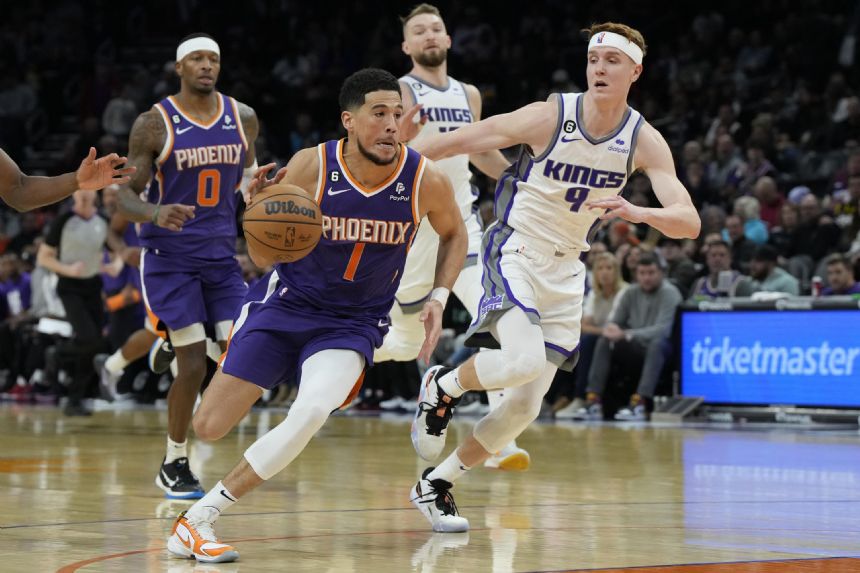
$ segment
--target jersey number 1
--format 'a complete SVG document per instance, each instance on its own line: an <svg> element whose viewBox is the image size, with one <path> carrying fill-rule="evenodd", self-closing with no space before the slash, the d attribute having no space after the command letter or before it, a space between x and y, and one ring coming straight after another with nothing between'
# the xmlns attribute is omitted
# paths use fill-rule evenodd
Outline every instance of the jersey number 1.
<svg viewBox="0 0 860 573"><path fill-rule="evenodd" d="M215 169L205 169L199 172L198 180L197 203L203 207L211 207L215 206L219 203L220 195L220 181L221 175L219 170Z"/></svg>

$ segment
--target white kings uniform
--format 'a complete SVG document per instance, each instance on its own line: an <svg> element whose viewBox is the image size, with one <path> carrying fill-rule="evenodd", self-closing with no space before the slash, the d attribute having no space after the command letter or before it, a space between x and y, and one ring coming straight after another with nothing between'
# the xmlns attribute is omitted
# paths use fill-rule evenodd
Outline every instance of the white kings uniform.
<svg viewBox="0 0 860 573"><path fill-rule="evenodd" d="M416 358L424 339L424 328L418 317L433 288L439 238L428 221L424 221L420 226L408 255L394 306L391 312L391 327L382 347L375 353L374 361L395 360L412 360ZM434 162L449 178L469 236L467 256L463 269L452 290L471 314L475 316L482 291L480 279L481 269L478 260L482 228L472 206L478 194L473 191L468 155L461 155ZM464 84L451 77L447 77L447 87L433 86L411 75L405 75L399 80L409 86L415 103L422 103L421 117L428 117L427 122L412 142L419 142L433 134L448 132L475 121Z"/></svg>
<svg viewBox="0 0 860 573"><path fill-rule="evenodd" d="M483 293L477 318L470 328L467 346L500 347L488 330L505 310L517 306L524 310L531 322L542 327L548 361L565 370L572 370L577 361L585 279L585 266L580 259L597 229L602 211L584 208L585 201L620 195L628 177L635 169L633 159L639 130L644 120L638 112L628 107L619 125L608 135L596 139L586 132L582 123L582 94L568 93L551 96L559 99L559 115L556 130L548 148L537 158L524 148L518 159L498 181L495 198L495 212L498 220L485 232L481 247L483 270Z"/></svg>

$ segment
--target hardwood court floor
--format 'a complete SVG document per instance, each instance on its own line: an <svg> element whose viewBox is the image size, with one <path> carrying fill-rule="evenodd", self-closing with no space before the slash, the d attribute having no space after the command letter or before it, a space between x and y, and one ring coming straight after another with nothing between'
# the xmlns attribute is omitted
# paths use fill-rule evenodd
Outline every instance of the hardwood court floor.
<svg viewBox="0 0 860 573"><path fill-rule="evenodd" d="M207 572L506 572L591 570L690 573L860 572L860 484L860 437L854 432L772 432L610 425L536 424L523 435L520 443L532 453L533 467L520 475L476 468L454 490L461 513L472 521L469 534L434 534L406 496L421 468L409 443L409 418L334 417L292 466L232 508L217 523L218 536L238 546L239 563L207 566L168 558L163 545L173 517L189 504L164 500L152 483L163 453L166 412L147 409L99 412L91 419L67 419L51 408L0 405L0 572L60 571ZM282 419L283 412L255 412L238 429L214 445L194 443L190 457L205 485L211 486L229 470L257 435ZM450 437L452 442L471 428L469 418L458 419Z"/></svg>

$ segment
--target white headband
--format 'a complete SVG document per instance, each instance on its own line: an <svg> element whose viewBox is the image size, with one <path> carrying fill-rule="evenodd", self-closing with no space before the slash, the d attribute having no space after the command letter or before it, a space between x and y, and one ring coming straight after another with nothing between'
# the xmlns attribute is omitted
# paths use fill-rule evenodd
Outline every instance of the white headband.
<svg viewBox="0 0 860 573"><path fill-rule="evenodd" d="M600 32L593 35L590 40L588 47L589 51L598 47L613 47L623 52L631 58L635 64L641 64L643 59L643 51L639 46L625 37L619 34L611 32Z"/></svg>
<svg viewBox="0 0 860 573"><path fill-rule="evenodd" d="M205 37L194 37L183 42L177 47L176 56L176 62L180 61L191 52L202 50L214 52L220 56L220 50L218 44L213 39Z"/></svg>

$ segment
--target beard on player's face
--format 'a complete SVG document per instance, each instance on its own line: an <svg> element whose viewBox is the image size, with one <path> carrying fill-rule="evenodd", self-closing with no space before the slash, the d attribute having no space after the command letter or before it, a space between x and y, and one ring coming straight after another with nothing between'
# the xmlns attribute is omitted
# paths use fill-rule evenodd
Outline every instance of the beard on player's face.
<svg viewBox="0 0 860 573"><path fill-rule="evenodd" d="M441 48L434 48L430 51L424 52L419 52L414 55L415 62L423 66L433 68L441 65L447 60L447 49L439 47Z"/></svg>
<svg viewBox="0 0 860 573"><path fill-rule="evenodd" d="M392 164L397 156L396 152L392 154L391 158L387 159L373 153L362 145L361 141L356 136L355 140L359 152L367 159L376 165L383 166Z"/></svg>

